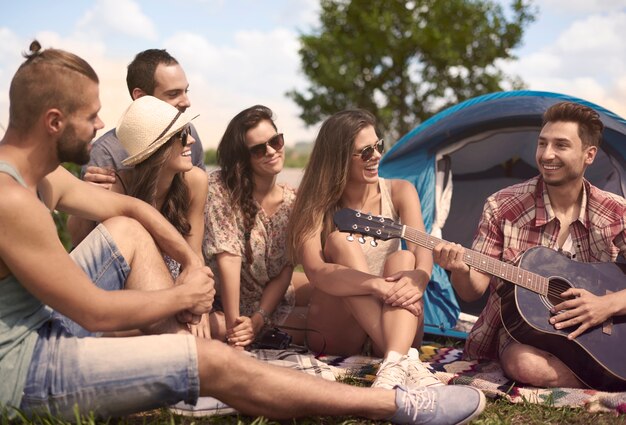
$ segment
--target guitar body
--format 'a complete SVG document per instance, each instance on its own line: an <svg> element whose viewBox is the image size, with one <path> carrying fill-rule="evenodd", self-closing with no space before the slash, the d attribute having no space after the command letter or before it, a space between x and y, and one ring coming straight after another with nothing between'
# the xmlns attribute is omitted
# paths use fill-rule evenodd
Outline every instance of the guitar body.
<svg viewBox="0 0 626 425"><path fill-rule="evenodd" d="M626 316L612 317L607 323L590 329L571 342L567 337L576 327L557 330L549 322L551 315L550 308L561 301L557 296L569 287L580 288L599 296L626 289L626 266L613 263L584 263L573 261L557 251L543 247L536 247L530 249L523 254L519 267L533 272L549 279L550 295L544 296L519 286L507 285L504 289L501 304L502 321L506 329L515 340L547 351L560 359L588 386L595 389L607 391L626 391Z"/></svg>

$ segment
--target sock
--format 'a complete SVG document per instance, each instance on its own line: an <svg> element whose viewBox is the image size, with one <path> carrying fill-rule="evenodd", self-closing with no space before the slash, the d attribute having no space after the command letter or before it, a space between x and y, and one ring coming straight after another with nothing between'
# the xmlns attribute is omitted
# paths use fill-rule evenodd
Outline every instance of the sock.
<svg viewBox="0 0 626 425"><path fill-rule="evenodd" d="M419 352L416 348L412 347L411 347L408 352L407 356L409 359L413 359L415 360L419 359Z"/></svg>
<svg viewBox="0 0 626 425"><path fill-rule="evenodd" d="M398 352L394 351L389 351L383 361L383 363L392 362L397 362L401 360L403 356L403 355Z"/></svg>

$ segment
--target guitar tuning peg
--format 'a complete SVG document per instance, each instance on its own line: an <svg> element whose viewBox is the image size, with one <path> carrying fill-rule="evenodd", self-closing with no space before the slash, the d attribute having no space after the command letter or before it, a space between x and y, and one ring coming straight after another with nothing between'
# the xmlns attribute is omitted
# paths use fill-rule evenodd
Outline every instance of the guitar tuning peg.
<svg viewBox="0 0 626 425"><path fill-rule="evenodd" d="M363 236L359 236L358 241L362 244L364 244L366 242L364 237Z"/></svg>
<svg viewBox="0 0 626 425"><path fill-rule="evenodd" d="M351 242L354 241L354 237L353 234L349 234L346 238L347 240Z"/></svg>
<svg viewBox="0 0 626 425"><path fill-rule="evenodd" d="M376 239L372 239L370 242L370 245L373 247L377 247L378 245L378 243Z"/></svg>

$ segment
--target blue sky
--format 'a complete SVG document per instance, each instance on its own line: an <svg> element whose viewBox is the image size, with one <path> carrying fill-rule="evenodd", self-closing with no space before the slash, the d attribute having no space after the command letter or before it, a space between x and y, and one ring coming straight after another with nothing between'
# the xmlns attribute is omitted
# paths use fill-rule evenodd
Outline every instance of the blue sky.
<svg viewBox="0 0 626 425"><path fill-rule="evenodd" d="M257 103L265 104L275 111L279 128L286 134L287 142L312 141L318 127L306 128L298 117L298 107L283 94L290 89L306 87L306 82L299 72L298 33L309 31L317 22L318 0L69 0L61 2L38 0L22 0L18 2L5 2L0 8L0 136L8 121L8 89L11 77L21 62L20 54L34 37L44 46L62 48L78 54L90 62L101 78L102 117L107 129L114 127L120 115L130 102L125 83L126 65L138 51L153 47L166 48L177 58L187 73L193 110L201 116L196 120L204 147L214 147L231 117L244 108ZM501 64L507 72L521 76L531 89L561 92L595 102L626 118L626 0L538 0L534 2L540 11L538 19L526 29L523 46L516 51L518 60Z"/></svg>

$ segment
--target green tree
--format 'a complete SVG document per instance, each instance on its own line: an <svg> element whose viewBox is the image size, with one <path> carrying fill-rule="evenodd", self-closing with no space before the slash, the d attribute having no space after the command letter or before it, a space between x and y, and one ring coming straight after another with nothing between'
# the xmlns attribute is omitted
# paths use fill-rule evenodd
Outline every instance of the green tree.
<svg viewBox="0 0 626 425"><path fill-rule="evenodd" d="M204 163L207 165L217 165L217 150L213 148L209 148L204 150Z"/></svg>
<svg viewBox="0 0 626 425"><path fill-rule="evenodd" d="M321 0L320 27L311 34L300 35L301 47L299 51L302 68L311 85L303 92L294 90L287 93L302 109L300 116L308 125L315 124L331 114L343 109L357 107L367 109L375 115L385 137L391 141L396 139L439 110L478 95L508 88L516 89L524 86L519 78L506 76L497 65L499 60L513 58L511 50L520 44L525 26L535 19L535 10L528 0L513 0L508 12L493 0Z"/></svg>
<svg viewBox="0 0 626 425"><path fill-rule="evenodd" d="M55 210L52 214L53 215L53 219L56 225L57 231L59 238L68 252L72 249L71 237L67 228L67 222L68 214L64 212L58 211ZM63 163L62 165L69 171L77 177L80 177L80 166L72 163Z"/></svg>

